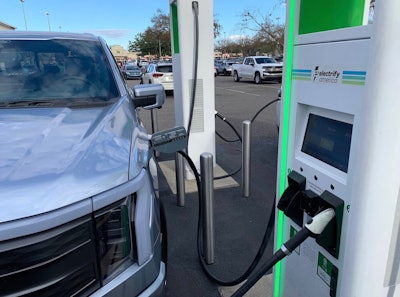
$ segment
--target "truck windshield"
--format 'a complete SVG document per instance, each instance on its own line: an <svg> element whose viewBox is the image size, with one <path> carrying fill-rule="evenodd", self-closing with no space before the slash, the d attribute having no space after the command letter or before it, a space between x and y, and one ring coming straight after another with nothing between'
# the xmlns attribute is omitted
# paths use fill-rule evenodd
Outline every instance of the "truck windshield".
<svg viewBox="0 0 400 297"><path fill-rule="evenodd" d="M112 72L100 43L92 41L82 40L53 39L51 40L0 40L0 105L10 103L43 101L57 103L67 100L71 103L75 101L91 103L91 102L108 101L119 95Z"/></svg>
<svg viewBox="0 0 400 297"><path fill-rule="evenodd" d="M256 58L257 65L258 64L273 63L277 63L275 59L270 57L264 57L260 58Z"/></svg>

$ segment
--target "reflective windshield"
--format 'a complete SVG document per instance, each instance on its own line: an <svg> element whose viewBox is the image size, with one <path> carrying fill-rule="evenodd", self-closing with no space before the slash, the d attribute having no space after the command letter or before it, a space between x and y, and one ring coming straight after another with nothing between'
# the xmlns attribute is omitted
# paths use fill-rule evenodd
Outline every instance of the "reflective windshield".
<svg viewBox="0 0 400 297"><path fill-rule="evenodd" d="M156 69L157 72L166 73L168 73L173 72L172 65L158 65Z"/></svg>
<svg viewBox="0 0 400 297"><path fill-rule="evenodd" d="M264 57L260 58L256 58L256 60L258 64L271 63L277 63L275 59L270 57Z"/></svg>
<svg viewBox="0 0 400 297"><path fill-rule="evenodd" d="M54 39L52 40L0 40L0 105L9 102L15 103L27 101L31 102L38 101L46 101L50 102L84 100L88 103L92 102L107 101L119 95L111 70L101 46L98 42L77 40Z"/></svg>
<svg viewBox="0 0 400 297"><path fill-rule="evenodd" d="M133 65L128 65L127 67L126 65L126 70L139 70L141 69L137 66Z"/></svg>

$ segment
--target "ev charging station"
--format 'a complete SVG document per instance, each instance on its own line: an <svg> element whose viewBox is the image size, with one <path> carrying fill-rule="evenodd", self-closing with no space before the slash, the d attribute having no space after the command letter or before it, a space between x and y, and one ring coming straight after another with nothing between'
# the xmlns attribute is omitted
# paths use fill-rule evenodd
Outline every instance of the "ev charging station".
<svg viewBox="0 0 400 297"><path fill-rule="evenodd" d="M187 152L198 170L200 167L200 155L205 152L212 154L215 166L215 97L213 67L214 51L213 20L213 0L200 0L196 1L180 0L170 0L170 10L172 29L171 36L173 57L174 79L174 90L175 122L176 126L183 126L188 130L189 138ZM184 167L185 175L189 180L195 177L188 167Z"/></svg>
<svg viewBox="0 0 400 297"><path fill-rule="evenodd" d="M278 248L301 229L307 221L322 209L332 207L337 215L318 239L308 238L287 258L274 267L274 297L334 297L363 296L384 297L400 296L400 132L400 72L396 65L400 65L399 16L400 0L339 0L333 1L287 0L285 56L285 67L282 96L277 185L277 212L275 228L275 243Z"/></svg>

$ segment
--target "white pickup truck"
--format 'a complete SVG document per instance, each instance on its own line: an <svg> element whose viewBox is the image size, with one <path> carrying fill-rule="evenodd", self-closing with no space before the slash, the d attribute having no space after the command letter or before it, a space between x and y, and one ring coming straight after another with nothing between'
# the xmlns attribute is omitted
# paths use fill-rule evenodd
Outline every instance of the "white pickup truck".
<svg viewBox="0 0 400 297"><path fill-rule="evenodd" d="M244 59L242 64L233 64L232 69L233 77L235 82L239 82L241 78L242 79L247 79L254 80L255 84L259 84L266 80L276 80L281 82L282 78L282 64L275 61L275 59L271 57L265 56L249 56Z"/></svg>

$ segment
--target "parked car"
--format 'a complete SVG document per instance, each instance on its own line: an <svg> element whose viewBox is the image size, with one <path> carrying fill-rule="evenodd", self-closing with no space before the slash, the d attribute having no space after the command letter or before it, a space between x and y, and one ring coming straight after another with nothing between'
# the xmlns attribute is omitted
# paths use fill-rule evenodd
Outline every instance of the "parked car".
<svg viewBox="0 0 400 297"><path fill-rule="evenodd" d="M122 68L122 73L124 78L127 79L141 79L142 75L142 72L140 67L139 67L135 64L125 64Z"/></svg>
<svg viewBox="0 0 400 297"><path fill-rule="evenodd" d="M165 289L167 241L165 219L157 192L157 174L148 135L141 123L135 108L158 108L164 103L165 95L161 85L127 87L105 41L93 35L56 32L4 31L0 32L0 186L1 190L0 209L0 289L3 296L162 296Z"/></svg>
<svg viewBox="0 0 400 297"><path fill-rule="evenodd" d="M158 64L149 64L143 76L143 84L162 84L166 92L167 91L173 91L174 89L173 78L173 64L171 63L162 63Z"/></svg>
<svg viewBox="0 0 400 297"><path fill-rule="evenodd" d="M232 75L232 64L236 64L233 62L224 62L220 64L219 64L217 68L217 75L221 75L220 74L227 76L225 75Z"/></svg>

